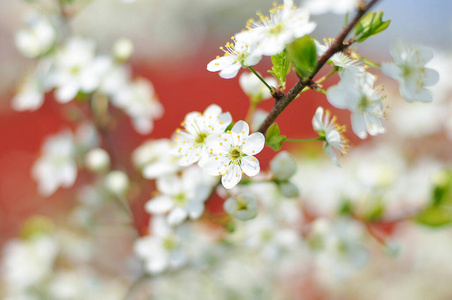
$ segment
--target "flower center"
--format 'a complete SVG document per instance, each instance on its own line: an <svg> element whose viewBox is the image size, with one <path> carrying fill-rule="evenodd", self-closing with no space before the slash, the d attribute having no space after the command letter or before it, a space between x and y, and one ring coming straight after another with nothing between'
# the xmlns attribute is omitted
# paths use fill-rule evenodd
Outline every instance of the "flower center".
<svg viewBox="0 0 452 300"><path fill-rule="evenodd" d="M283 25L280 23L278 24L269 30L269 33L272 34L276 35L280 34L283 30Z"/></svg>
<svg viewBox="0 0 452 300"><path fill-rule="evenodd" d="M185 193L180 193L176 195L175 195L174 199L175 205L181 207L185 207L188 199Z"/></svg>
<svg viewBox="0 0 452 300"><path fill-rule="evenodd" d="M403 64L401 67L402 73L402 77L406 78L410 77L413 73L413 68L408 64Z"/></svg>
<svg viewBox="0 0 452 300"><path fill-rule="evenodd" d="M230 159L234 161L240 160L241 156L242 158L242 153L240 149L235 147L233 147L229 152Z"/></svg>
<svg viewBox="0 0 452 300"><path fill-rule="evenodd" d="M168 236L164 238L163 243L163 247L167 250L173 250L176 246L177 244L175 238L171 236Z"/></svg>
<svg viewBox="0 0 452 300"><path fill-rule="evenodd" d="M205 140L206 139L208 135L206 133L202 132L198 133L198 134L195 139L195 143L198 144L204 144Z"/></svg>
<svg viewBox="0 0 452 300"><path fill-rule="evenodd" d="M359 107L361 111L366 111L367 108L370 104L370 102L367 96L363 95L360 98L360 100L358 106Z"/></svg>

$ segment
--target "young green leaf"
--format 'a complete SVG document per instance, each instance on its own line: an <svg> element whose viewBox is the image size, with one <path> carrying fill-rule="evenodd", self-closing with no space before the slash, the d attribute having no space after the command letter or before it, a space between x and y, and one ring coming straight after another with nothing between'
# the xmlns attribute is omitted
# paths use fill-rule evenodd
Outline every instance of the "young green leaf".
<svg viewBox="0 0 452 300"><path fill-rule="evenodd" d="M356 24L354 28L355 38L356 42L361 43L369 37L377 34L381 32L386 29L389 25L391 21L390 20L384 21L382 20L383 16L383 12L378 11L376 12L372 12L367 14Z"/></svg>
<svg viewBox="0 0 452 300"><path fill-rule="evenodd" d="M281 150L282 144L286 139L286 136L281 136L279 126L275 123L267 130L266 139L266 144L274 150L277 151Z"/></svg>
<svg viewBox="0 0 452 300"><path fill-rule="evenodd" d="M307 35L297 40L291 44L287 48L287 53L293 65L296 72L302 79L306 79L313 74L317 65L317 56L316 47L314 42L311 36Z"/></svg>
<svg viewBox="0 0 452 300"><path fill-rule="evenodd" d="M270 57L273 65L271 70L267 71L271 74L277 79L280 85L284 87L286 81L286 77L290 71L291 63L289 59L287 58L286 51L284 51L276 55Z"/></svg>
<svg viewBox="0 0 452 300"><path fill-rule="evenodd" d="M452 171L443 171L437 175L436 185L432 192L432 197L430 205L420 212L416 217L416 221L421 224L432 227L436 227L441 226L452 223Z"/></svg>

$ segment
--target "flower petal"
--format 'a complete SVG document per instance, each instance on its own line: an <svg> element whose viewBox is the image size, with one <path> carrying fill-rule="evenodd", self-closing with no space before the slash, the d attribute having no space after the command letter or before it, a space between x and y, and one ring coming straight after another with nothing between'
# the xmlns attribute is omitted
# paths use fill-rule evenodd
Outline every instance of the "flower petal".
<svg viewBox="0 0 452 300"><path fill-rule="evenodd" d="M241 164L241 168L245 174L251 177L257 175L260 171L260 167L259 162L255 157L251 156L247 156L243 158L242 159Z"/></svg>
<svg viewBox="0 0 452 300"><path fill-rule="evenodd" d="M263 134L259 132L255 132L249 136L242 142L243 146L242 150L245 154L250 155L254 155L260 152L261 152L265 145L265 138Z"/></svg>
<svg viewBox="0 0 452 300"><path fill-rule="evenodd" d="M173 208L174 204L172 198L167 196L161 195L162 196L157 196L148 201L145 205L145 209L148 213L155 214L162 214L166 213Z"/></svg>
<svg viewBox="0 0 452 300"><path fill-rule="evenodd" d="M239 166L235 164L231 164L222 177L222 181L221 179L223 185L226 189L230 189L234 187L240 182L242 175L241 170Z"/></svg>

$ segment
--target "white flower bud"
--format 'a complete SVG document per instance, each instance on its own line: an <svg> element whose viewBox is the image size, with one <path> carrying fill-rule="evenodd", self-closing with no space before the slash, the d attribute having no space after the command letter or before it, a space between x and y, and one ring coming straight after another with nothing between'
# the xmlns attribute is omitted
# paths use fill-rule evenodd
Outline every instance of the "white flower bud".
<svg viewBox="0 0 452 300"><path fill-rule="evenodd" d="M110 158L107 152L103 149L99 148L96 148L89 151L86 156L85 163L88 169L94 172L102 172L108 170L108 169L110 165Z"/></svg>
<svg viewBox="0 0 452 300"><path fill-rule="evenodd" d="M39 16L31 16L28 22L28 27L17 32L15 36L15 42L17 47L22 53L24 55L29 58L34 58L44 54L53 46L56 37L55 30L52 25L48 20L43 17Z"/></svg>
<svg viewBox="0 0 452 300"><path fill-rule="evenodd" d="M238 219L244 221L251 219L257 216L258 210L258 206L254 195L246 193L245 194L241 194L234 198L230 198L225 201L224 206L225 211L233 216Z"/></svg>
<svg viewBox="0 0 452 300"><path fill-rule="evenodd" d="M271 98L271 95L269 90L260 80L257 76L252 73L243 73L239 79L239 83L243 91L250 97L259 101L260 100ZM271 86L277 87L278 85L277 81L271 77L263 79Z"/></svg>
<svg viewBox="0 0 452 300"><path fill-rule="evenodd" d="M299 196L299 190L297 186L293 183L291 182L284 182L280 184L279 185L280 191L282 194L283 195L288 198L294 198Z"/></svg>
<svg viewBox="0 0 452 300"><path fill-rule="evenodd" d="M108 173L105 179L105 187L111 192L118 196L124 196L129 186L129 180L127 176L124 172L116 170L117 171L112 171Z"/></svg>
<svg viewBox="0 0 452 300"><path fill-rule="evenodd" d="M290 156L288 152L284 151L281 151L283 152L278 153L270 163L270 167L275 179L283 181L283 180L287 180L295 174L297 169L296 163L294 159Z"/></svg>
<svg viewBox="0 0 452 300"><path fill-rule="evenodd" d="M113 54L116 59L120 61L125 61L129 60L133 52L134 46L133 48L133 44L129 39L123 38L116 41L113 47Z"/></svg>
<svg viewBox="0 0 452 300"><path fill-rule="evenodd" d="M259 127L262 125L266 118L269 113L269 112L259 109L257 109L254 114L252 118L251 127L252 131L258 131Z"/></svg>

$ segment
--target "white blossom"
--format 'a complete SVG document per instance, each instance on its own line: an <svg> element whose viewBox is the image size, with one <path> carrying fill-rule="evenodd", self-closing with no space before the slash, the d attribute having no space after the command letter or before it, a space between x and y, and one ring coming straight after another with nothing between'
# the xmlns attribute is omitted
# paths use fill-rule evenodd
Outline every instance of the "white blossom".
<svg viewBox="0 0 452 300"><path fill-rule="evenodd" d="M290 155L287 151L280 151L272 160L270 163L270 167L272 172L275 179L283 181L287 180L295 174L297 170L297 166L295 161Z"/></svg>
<svg viewBox="0 0 452 300"><path fill-rule="evenodd" d="M342 52L336 52L328 61L335 66L340 68L340 70L347 70L351 72L356 76L363 76L365 72L364 66L358 61L353 59L344 53ZM324 39L324 44L322 44L316 40L314 40L316 46L317 54L319 57L323 56L325 52L329 49L334 40L332 39Z"/></svg>
<svg viewBox="0 0 452 300"><path fill-rule="evenodd" d="M240 121L235 124L231 130L225 133L211 135L206 139L206 143L211 155L205 166L205 170L212 175L222 175L222 185L227 189L231 189L239 183L242 177L242 172L249 176L256 176L260 171L259 161L253 156L262 150L265 144L265 137L259 132L249 135L249 126L245 121Z"/></svg>
<svg viewBox="0 0 452 300"><path fill-rule="evenodd" d="M224 133L225 130L232 121L231 113L222 113L222 109L217 105L210 105L202 114L198 112L192 112L187 114L182 125L186 131L177 130L174 138L176 146L174 155L181 157L179 164L182 166L188 166L198 161L199 166L203 167L209 156L206 145L206 139L211 135Z"/></svg>
<svg viewBox="0 0 452 300"><path fill-rule="evenodd" d="M47 139L42 149L42 156L34 163L32 170L32 174L34 178L38 183L38 187L39 193L45 196L48 196L54 193L60 186L65 187L69 187L74 184L77 174L77 167L74 158L75 153L74 138L70 131L66 131Z"/></svg>
<svg viewBox="0 0 452 300"><path fill-rule="evenodd" d="M37 236L33 237L29 240L23 240L15 239L8 242L5 246L3 250L1 270L3 279L7 287L11 292L24 290L30 287L40 285L47 276L51 275L55 259L58 252L58 246L55 241L50 236Z"/></svg>
<svg viewBox="0 0 452 300"><path fill-rule="evenodd" d="M148 179L154 179L163 176L176 173L181 168L178 163L179 159L170 153L174 143L167 139L160 139L158 140L152 140L145 143L138 147L132 154L132 159L136 167L142 170L143 176Z"/></svg>
<svg viewBox="0 0 452 300"><path fill-rule="evenodd" d="M431 49L424 47L415 47L405 44L400 38L396 39L393 47L391 50L391 54L394 59L394 63L382 63L382 69L383 73L399 82L400 87L399 88L400 94L409 102L417 101L426 102L431 102L433 99L431 92L425 88L436 84L439 80L439 75L437 71L425 67L428 62L433 58L433 52Z"/></svg>
<svg viewBox="0 0 452 300"><path fill-rule="evenodd" d="M312 123L314 130L318 132L319 136L325 139L324 146L326 152L330 157L332 161L335 165L339 166L336 153L343 154L347 153L346 149L348 141L342 134L345 130L345 126L340 126L336 124L336 118L331 116L329 111L324 111L323 107L318 107L313 118Z"/></svg>
<svg viewBox="0 0 452 300"><path fill-rule="evenodd" d="M309 21L309 11L305 9L295 8L293 4L293 0L284 0L284 5L276 6L270 10L270 16L264 16L259 13L259 21L255 22L252 19L247 26L248 30L235 35L237 39L243 40L250 44L258 45L252 50L255 55L260 55L271 56L281 53L286 47L297 39L313 32L316 27L315 23Z"/></svg>
<svg viewBox="0 0 452 300"><path fill-rule="evenodd" d="M175 269L181 266L186 262L187 256L181 247L181 243L176 231L167 225L164 218L156 216L151 219L150 223L151 235L139 238L135 241L134 248L134 253L144 261L146 271L152 274L160 273L168 269Z"/></svg>
<svg viewBox="0 0 452 300"><path fill-rule="evenodd" d="M51 79L52 85L56 88L55 95L57 100L62 103L66 103L75 98L79 91L87 93L93 92L99 85L108 65L109 61L107 57L95 57L95 46L94 42L77 37L74 37L67 41L63 47L57 51L54 68L51 74Z"/></svg>
<svg viewBox="0 0 452 300"><path fill-rule="evenodd" d="M256 198L253 194L247 193L242 193L236 196L228 198L225 202L223 206L226 212L227 212L236 218L243 221L251 219L257 216L258 211L258 207L257 203Z"/></svg>
<svg viewBox="0 0 452 300"><path fill-rule="evenodd" d="M47 76L51 67L52 63L52 59L41 59L38 63L36 69L32 72L26 75L22 82L20 83L17 94L14 97L12 101L12 108L17 111L30 110L36 110L41 107L44 101L44 95L50 88Z"/></svg>
<svg viewBox="0 0 452 300"><path fill-rule="evenodd" d="M380 119L383 117L384 110L383 101L383 97L379 95L379 92L374 89L375 76L367 72L362 76L357 77L350 71L344 70L341 74L341 80L339 84L328 89L327 94L328 101L334 106L341 109L347 109L351 111L351 120L353 132L362 139L366 138L367 134L374 135L380 134L384 132L384 128Z"/></svg>
<svg viewBox="0 0 452 300"><path fill-rule="evenodd" d="M26 57L30 58L34 58L42 55L48 52L53 46L55 42L56 36L55 30L51 23L44 16L34 15L28 21L27 28L18 31L15 36L15 42L17 47Z"/></svg>
<svg viewBox="0 0 452 300"><path fill-rule="evenodd" d="M141 134L146 134L152 131L153 127L153 120L162 116L163 112L163 107L156 97L154 88L150 82L144 79L137 79L119 91L113 98L113 104L122 109L131 117L135 129Z"/></svg>
<svg viewBox="0 0 452 300"><path fill-rule="evenodd" d="M219 76L226 79L234 78L242 67L246 67L256 65L260 61L262 56L253 52L254 44L243 41L238 38L234 38L233 43L228 42L225 46L225 48L221 47L219 48L226 53L222 57L218 56L207 65L207 70L211 72L215 72L220 71Z"/></svg>
<svg viewBox="0 0 452 300"><path fill-rule="evenodd" d="M170 225L177 225L181 223L188 217L191 219L198 219L204 211L204 203L209 196L212 190L212 179L206 177L201 169L196 166L194 166L185 170L180 177L174 175L170 175L163 177L157 179L156 183L159 194L147 202L145 206L146 211L152 214L164 214L168 213L167 220Z"/></svg>

